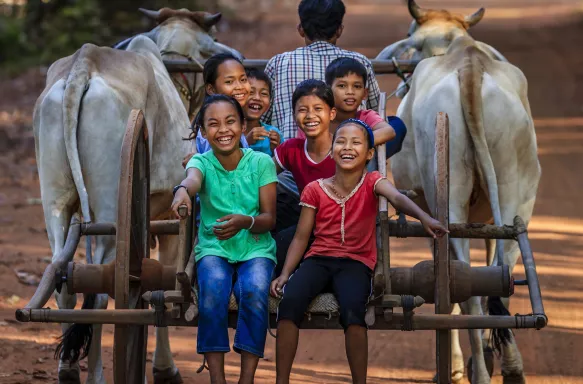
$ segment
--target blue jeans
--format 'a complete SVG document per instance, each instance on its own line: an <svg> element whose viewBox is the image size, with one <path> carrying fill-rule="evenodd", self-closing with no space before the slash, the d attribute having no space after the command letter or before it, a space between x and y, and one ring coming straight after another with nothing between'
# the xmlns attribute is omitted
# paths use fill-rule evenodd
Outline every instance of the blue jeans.
<svg viewBox="0 0 583 384"><path fill-rule="evenodd" d="M228 312L230 295L233 291L239 307L237 326L233 349L237 352L245 351L263 358L268 324L268 304L269 288L272 274L275 264L272 260L261 257L234 264L230 263L224 258L216 256L205 256L197 262L197 273L199 292L199 312L197 346L197 353L202 354L209 352L229 352L230 348L228 332Z"/></svg>

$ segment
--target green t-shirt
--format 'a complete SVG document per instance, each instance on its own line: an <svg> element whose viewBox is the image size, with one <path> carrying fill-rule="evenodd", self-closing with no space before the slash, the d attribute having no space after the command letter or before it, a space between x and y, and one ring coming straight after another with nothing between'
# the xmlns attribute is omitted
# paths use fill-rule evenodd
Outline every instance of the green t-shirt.
<svg viewBox="0 0 583 384"><path fill-rule="evenodd" d="M213 226L222 224L215 220L230 214L238 214L254 216L260 215L259 189L268 184L277 182L277 178L275 166L272 160L268 155L248 149L241 149L243 156L234 171L226 171L215 156L212 150L202 154L197 154L191 158L186 167L199 169L203 177L201 188L199 192L201 214L198 236L198 243L195 249L195 260L199 261L202 257L209 255L224 257L233 263L246 261L258 257L268 258L276 262L276 248L274 240L269 232L258 234L252 233L248 230L242 229L233 237L227 240L218 240L213 231Z"/></svg>

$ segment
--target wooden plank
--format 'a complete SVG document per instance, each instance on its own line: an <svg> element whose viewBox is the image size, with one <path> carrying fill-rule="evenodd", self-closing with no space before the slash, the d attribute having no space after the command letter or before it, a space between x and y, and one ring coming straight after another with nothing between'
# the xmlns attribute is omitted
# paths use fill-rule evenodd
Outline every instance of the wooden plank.
<svg viewBox="0 0 583 384"><path fill-rule="evenodd" d="M191 72L202 72L202 67L197 63L184 60L164 60L164 64L169 72L182 72L186 73ZM392 74L397 73L394 63L390 60L380 60L372 59L371 61L375 74ZM404 73L412 73L419 61L413 60L397 60L398 68ZM243 60L243 65L248 69L252 68L260 70L264 70L268 61L268 60L259 59ZM204 65L205 61L201 61L200 64Z"/></svg>
<svg viewBox="0 0 583 384"><path fill-rule="evenodd" d="M436 219L447 227L449 223L449 122L447 114L439 112L436 119L435 154L436 201ZM450 297L449 248L449 238L447 234L435 241L435 281L436 285L435 294L435 314L450 314ZM438 330L436 334L436 349L437 383L442 384L449 384L451 380L451 332L447 330Z"/></svg>

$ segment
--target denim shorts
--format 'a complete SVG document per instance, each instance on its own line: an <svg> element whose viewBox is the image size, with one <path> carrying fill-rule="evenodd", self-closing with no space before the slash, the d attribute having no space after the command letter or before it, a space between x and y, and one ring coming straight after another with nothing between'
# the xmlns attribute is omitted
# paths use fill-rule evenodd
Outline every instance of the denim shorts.
<svg viewBox="0 0 583 384"><path fill-rule="evenodd" d="M199 310L197 344L197 353L202 354L209 352L230 352L230 346L228 332L228 312L230 295L234 293L239 307L237 325L233 348L237 352L245 351L263 358L268 324L268 301L271 278L275 265L273 261L267 258L260 257L239 263L229 263L226 258L215 256L205 256L197 262L197 274L199 293Z"/></svg>

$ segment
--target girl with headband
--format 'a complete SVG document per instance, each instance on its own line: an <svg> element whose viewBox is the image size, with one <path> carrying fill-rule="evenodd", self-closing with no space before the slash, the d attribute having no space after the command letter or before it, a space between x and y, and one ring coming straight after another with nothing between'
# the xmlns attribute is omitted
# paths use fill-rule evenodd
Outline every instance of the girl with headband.
<svg viewBox="0 0 583 384"><path fill-rule="evenodd" d="M448 231L442 224L428 215L376 171L368 173L365 166L374 156L374 139L372 129L365 123L356 119L348 119L340 124L333 136L331 156L337 166L333 177L320 179L310 183L303 190L300 201L302 208L296 233L290 246L281 275L272 282L270 291L273 296L282 297L278 311L278 326L276 354L277 383L288 382L299 338L299 328L309 303L329 285L340 306L340 322L345 331L346 351L353 380L357 383L366 383L367 361L367 327L365 321L366 307L372 291L372 277L377 258L376 239L376 218L378 210L378 196L383 195L398 210L421 221L426 231L434 237L442 236ZM298 269L292 274L304 254L313 229L315 238Z"/></svg>

